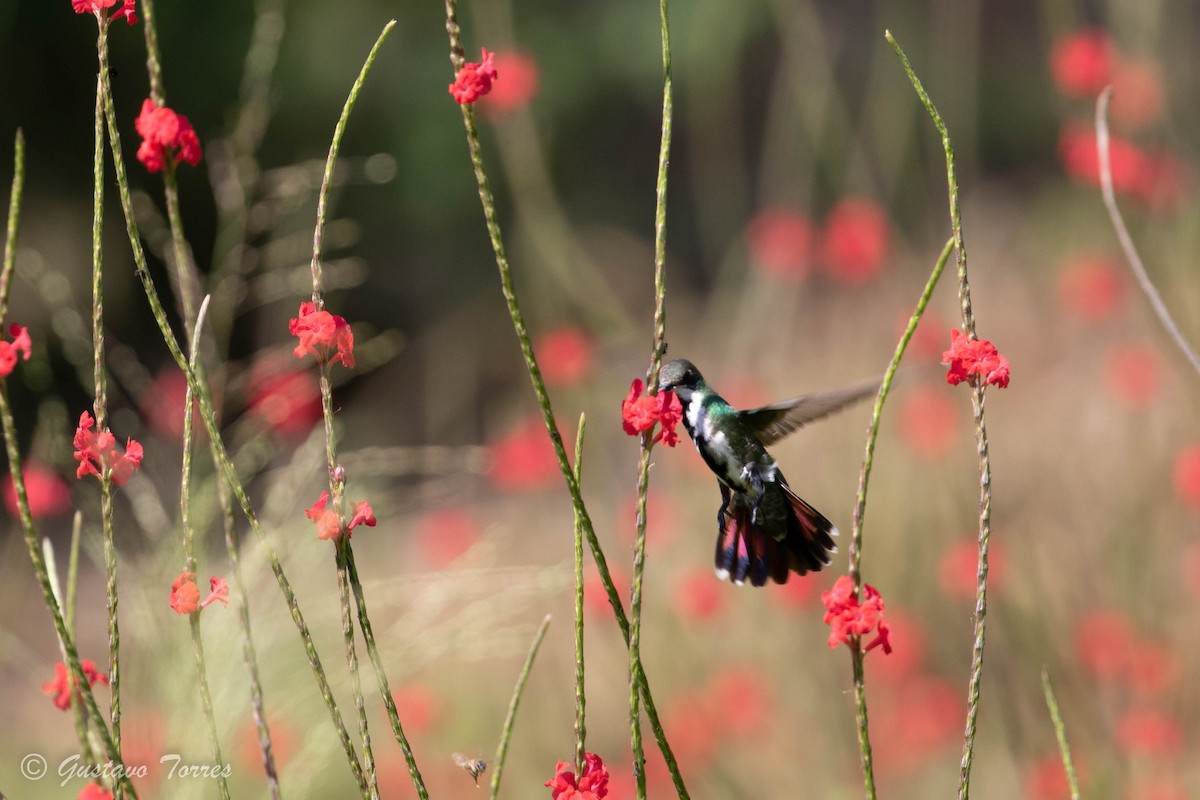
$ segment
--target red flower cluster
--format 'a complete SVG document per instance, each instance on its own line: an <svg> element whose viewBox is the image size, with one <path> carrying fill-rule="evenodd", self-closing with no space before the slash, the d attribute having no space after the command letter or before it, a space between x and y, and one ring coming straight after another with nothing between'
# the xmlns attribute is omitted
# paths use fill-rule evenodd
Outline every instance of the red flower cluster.
<svg viewBox="0 0 1200 800"><path fill-rule="evenodd" d="M554 483L560 471L556 453L546 434L546 429L540 415L533 415L528 417L511 431L490 444L491 463L489 476L493 484L501 489L509 491L524 491L540 489Z"/></svg>
<svg viewBox="0 0 1200 800"><path fill-rule="evenodd" d="M200 592L195 581L195 574L185 570L176 578L172 585L169 602L172 609L181 615L196 613L214 602L219 602L223 605L227 605L229 592L229 588L226 580L214 576L210 578L210 595L205 599L200 601Z"/></svg>
<svg viewBox="0 0 1200 800"><path fill-rule="evenodd" d="M1068 97L1092 99L1111 82L1112 69L1116 61L1115 47L1108 33L1099 28L1088 28L1060 38L1053 44L1050 55L1051 75L1060 92Z"/></svg>
<svg viewBox="0 0 1200 800"><path fill-rule="evenodd" d="M31 517L38 519L62 513L70 508L69 487L56 471L33 462L23 464L22 470ZM5 476L0 486L5 507L14 518L19 517L19 510L13 477L9 474Z"/></svg>
<svg viewBox="0 0 1200 800"><path fill-rule="evenodd" d="M1200 510L1200 442L1185 447L1178 452L1175 458L1173 468L1173 484L1176 496L1180 502L1196 510Z"/></svg>
<svg viewBox="0 0 1200 800"><path fill-rule="evenodd" d="M6 377L13 372L20 354L26 362L31 357L31 340L25 327L14 324L9 327L9 335L13 337L11 342L0 340L0 378Z"/></svg>
<svg viewBox="0 0 1200 800"><path fill-rule="evenodd" d="M575 385L585 378L591 367L594 346L589 336L579 328L565 326L551 330L538 338L535 348L546 385L565 387Z"/></svg>
<svg viewBox="0 0 1200 800"><path fill-rule="evenodd" d="M1179 200L1191 178L1186 167L1176 156L1165 151L1146 152L1125 138L1109 136L1109 159L1114 191L1129 195L1146 204L1169 207ZM1067 174L1077 181L1090 186L1100 186L1099 150L1096 136L1091 127L1083 124L1070 124L1061 131L1058 145L1059 157Z"/></svg>
<svg viewBox="0 0 1200 800"><path fill-rule="evenodd" d="M975 597L977 588L978 544L975 535L959 539L944 549L939 562L939 584L944 594L951 598L971 599ZM1007 552L999 542L992 540L989 549L989 571L988 576L989 596L997 590L1002 589L1008 578Z"/></svg>
<svg viewBox="0 0 1200 800"><path fill-rule="evenodd" d="M499 77L494 64L494 53L481 48L481 63L469 62L465 63L457 72L455 82L449 85L449 92L460 105L472 104L477 100L491 91L493 82Z"/></svg>
<svg viewBox="0 0 1200 800"><path fill-rule="evenodd" d="M813 260L813 244L815 237L812 223L802 213L783 207L772 207L759 212L747 227L746 234L752 266L779 279L793 281L802 279L810 273Z"/></svg>
<svg viewBox="0 0 1200 800"><path fill-rule="evenodd" d="M608 794L609 773L600 757L591 753L585 753L585 763L580 775L576 777L569 762L558 761L555 776L543 784L552 790L552 800L603 800Z"/></svg>
<svg viewBox="0 0 1200 800"><path fill-rule="evenodd" d="M847 197L831 208L818 235L812 222L800 212L784 207L770 207L760 212L747 227L746 235L752 266L785 281L799 281L807 276L818 261L831 279L844 285L859 286L866 284L881 271L891 246L890 228L885 211L872 200L861 197Z"/></svg>
<svg viewBox="0 0 1200 800"><path fill-rule="evenodd" d="M81 415L73 441L75 449L74 458L80 462L76 472L78 479L90 473L99 477L106 473L115 486L122 486L126 484L134 471L139 468L143 455L142 446L135 440L128 438L125 453L117 453L115 436L108 430L93 433L91 429L96 422L86 410Z"/></svg>
<svg viewBox="0 0 1200 800"><path fill-rule="evenodd" d="M946 379L952 386L964 381L970 381L973 375L984 376L984 384L994 384L1001 388L1006 388L1009 383L1009 363L1006 357L999 353L989 340L971 338L956 329L951 329L952 340L950 349L943 353L942 363L949 366Z"/></svg>
<svg viewBox="0 0 1200 800"><path fill-rule="evenodd" d="M1169 756L1177 754L1184 748L1184 732L1178 721L1173 717L1163 712L1148 710L1133 710L1125 713L1118 722L1116 734L1117 743L1126 753L1135 754Z"/></svg>
<svg viewBox="0 0 1200 800"><path fill-rule="evenodd" d="M73 693L71 687L78 683L69 680L69 672L67 667L64 663L60 662L55 665L55 678L43 684L43 692L53 697L54 705L61 710L67 710L71 705ZM109 682L107 675L98 671L93 661L89 659L81 660L82 671L90 686L100 683L108 686Z"/></svg>
<svg viewBox="0 0 1200 800"><path fill-rule="evenodd" d="M1059 299L1064 308L1084 321L1098 323L1109 321L1124 305L1127 293L1127 282L1124 270L1111 258L1102 254L1085 252L1073 255L1062 265L1058 285Z"/></svg>
<svg viewBox="0 0 1200 800"><path fill-rule="evenodd" d="M195 167L201 159L201 149L198 137L186 117L165 106L159 106L151 99L147 98L143 104L141 112L135 122L136 131L144 138L137 152L137 157L150 172L158 172L166 166L172 167L181 160Z"/></svg>
<svg viewBox="0 0 1200 800"><path fill-rule="evenodd" d="M328 491L324 491L314 505L305 512L306 516L317 525L318 539L336 539L344 529L349 539L353 528L361 524L371 527L376 527L377 520L370 505L367 501L359 501L349 522L344 525L335 510L326 507L329 497Z"/></svg>
<svg viewBox="0 0 1200 800"><path fill-rule="evenodd" d="M855 592L853 580L848 576L840 576L830 591L823 593L821 599L827 610L823 621L831 626L828 644L833 649L842 643L850 644L852 637L860 637L876 630L876 637L864 647L864 652L868 652L877 646L882 646L885 654L891 654L890 627L882 618L884 606L880 593L869 584L864 585L865 602L860 602Z"/></svg>
<svg viewBox="0 0 1200 800"><path fill-rule="evenodd" d="M675 393L671 391L665 391L652 396L640 396L643 389L643 381L634 378L629 394L622 404L623 429L629 435L635 435L652 429L656 424L661 423L661 428L652 441L656 442L661 439L667 446L674 447L679 441L675 428L682 420L682 405Z"/></svg>
<svg viewBox="0 0 1200 800"><path fill-rule="evenodd" d="M88 783L80 793L77 800L113 800L113 794L106 789L101 784L95 783Z"/></svg>
<svg viewBox="0 0 1200 800"><path fill-rule="evenodd" d="M77 14L90 13L100 17L106 9L113 7L118 0L72 0L72 6ZM125 18L128 24L133 25L137 20L135 12L136 0L122 0L122 7L111 15L108 19L113 20Z"/></svg>
<svg viewBox="0 0 1200 800"><path fill-rule="evenodd" d="M822 249L825 266L831 277L846 285L859 286L866 284L880 272L890 249L890 228L884 210L871 199L850 196L835 205L827 217L823 234Z"/></svg>
<svg viewBox="0 0 1200 800"><path fill-rule="evenodd" d="M527 106L539 89L539 73L536 61L528 56L517 52L495 53L493 78L503 72L506 81L495 83L482 106L488 112L498 115Z"/></svg>
<svg viewBox="0 0 1200 800"><path fill-rule="evenodd" d="M353 353L354 340L352 330L344 318L316 308L313 302L301 302L297 318L290 319L289 331L300 340L293 352L296 358L301 358L310 353L322 364L340 361L346 368L353 368L355 364Z"/></svg>

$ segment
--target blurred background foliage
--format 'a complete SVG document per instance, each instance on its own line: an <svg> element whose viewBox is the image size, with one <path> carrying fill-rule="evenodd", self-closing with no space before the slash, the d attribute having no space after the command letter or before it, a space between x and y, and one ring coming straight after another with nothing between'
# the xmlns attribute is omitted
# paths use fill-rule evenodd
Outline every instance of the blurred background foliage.
<svg viewBox="0 0 1200 800"><path fill-rule="evenodd" d="M1012 360L1012 388L988 392L995 474L993 599L975 797L1066 797L1038 675L1049 665L1091 797L1172 800L1200 794L1197 606L1200 595L1200 453L1193 377L1151 317L1119 258L1086 149L1095 90L1113 80L1118 187L1137 243L1190 341L1200 340L1195 183L1200 8L1188 0L889 0L694 0L672 3L676 121L668 214L669 353L691 358L735 405L764 402L880 373L948 231L942 147L882 34L887 27L906 49L955 139L979 330ZM500 297L450 82L442 3L158 2L168 104L191 119L206 149L200 167L180 170L186 230L200 271L228 291L213 321L227 432L336 675L340 658L331 571L304 515L324 480L310 365L291 361L287 322L307 295L316 185L340 106L380 26L398 18L346 131L326 252L330 308L355 326L361 368L334 374L351 499L370 498L381 524L355 537L405 722L437 797L474 797L451 751L490 753L529 637L547 610L556 616L519 719L505 796L533 797L571 747L570 517ZM508 105L477 108L520 294L548 374L563 435L589 414L584 487L611 561L629 572L636 445L620 434L617 404L647 361L652 303L652 227L661 99L657 4L625 1L466 0L460 8L469 58L483 45L504 55L526 90ZM840 555L829 572L758 592L717 583L710 567L716 488L692 451L656 451L652 486L644 659L694 797L842 798L860 795L847 658L827 649L818 598L846 566ZM886 597L897 652L868 658L873 729L884 797L942 797L955 784L969 661L977 481L967 392L946 387L936 366L958 316L952 278L945 279L909 356L920 365L887 408L866 524L865 573ZM24 450L47 471L41 532L63 548L73 507L84 511L85 553L98 553L96 491L74 480L68 437L91 396L90 245L94 24L63 0L0 4L0 142L22 127L29 143L27 189L10 320L30 326L36 355L9 380ZM131 761L173 751L206 760L183 625L166 607L167 587L181 564L175 518L182 392L137 286L112 188L104 228L113 431L146 444L146 469L123 490L119 514ZM15 773L24 752L71 753L70 722L38 690L58 656L14 522L7 524L0 567L0 660L12 723L0 740L0 789L15 797L62 796ZM343 796L351 785L270 576L251 545L252 613L289 796ZM847 531L867 412L861 407L800 433L776 449L791 484ZM625 656L603 599L589 613L589 745L613 767L613 797L629 796ZM239 797L261 794L253 752L241 755L246 694L232 609L204 614L218 696ZM143 28L116 25L109 39L125 152L135 150L134 119L147 92ZM144 232L166 288L160 179L130 162ZM102 579L92 566L81 583L80 639L84 656L104 653ZM409 797L400 759L384 741L385 796ZM159 778L150 796L209 796L208 786ZM214 511L199 524L213 534L210 573L225 574ZM669 796L653 757L652 796ZM235 168L246 193L224 194Z"/></svg>

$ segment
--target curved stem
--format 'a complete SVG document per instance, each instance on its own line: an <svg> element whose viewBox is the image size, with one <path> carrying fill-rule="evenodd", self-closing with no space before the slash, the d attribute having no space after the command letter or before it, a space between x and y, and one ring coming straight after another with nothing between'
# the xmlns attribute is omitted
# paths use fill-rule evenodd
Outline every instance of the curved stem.
<svg viewBox="0 0 1200 800"><path fill-rule="evenodd" d="M552 616L546 615L539 627L516 683L506 716L496 754L494 767L489 792L489 800L497 800L504 766L517 710L534 661L547 631Z"/></svg>

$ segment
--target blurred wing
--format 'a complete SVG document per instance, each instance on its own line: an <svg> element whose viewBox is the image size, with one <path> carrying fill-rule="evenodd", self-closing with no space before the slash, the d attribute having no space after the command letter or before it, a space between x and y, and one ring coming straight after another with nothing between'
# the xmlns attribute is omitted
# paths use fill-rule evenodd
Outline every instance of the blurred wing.
<svg viewBox="0 0 1200 800"><path fill-rule="evenodd" d="M739 412L740 419L757 437L765 445L770 445L808 423L817 420L876 394L880 385L880 379L872 379L851 386L802 396L791 400Z"/></svg>

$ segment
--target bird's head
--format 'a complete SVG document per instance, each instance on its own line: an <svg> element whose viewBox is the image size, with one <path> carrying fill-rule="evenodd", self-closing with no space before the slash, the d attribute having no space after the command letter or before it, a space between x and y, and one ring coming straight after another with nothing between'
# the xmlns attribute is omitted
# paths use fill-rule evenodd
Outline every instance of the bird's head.
<svg viewBox="0 0 1200 800"><path fill-rule="evenodd" d="M682 400L686 401L693 391L703 384L703 377L695 366L690 362L684 359L676 359L663 366L660 372L658 391L674 391Z"/></svg>

